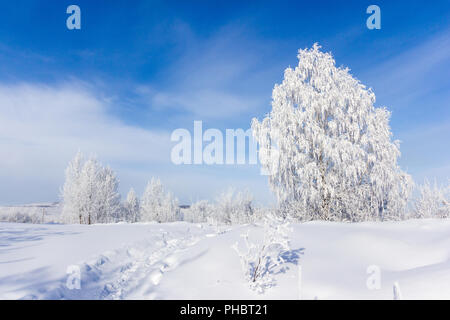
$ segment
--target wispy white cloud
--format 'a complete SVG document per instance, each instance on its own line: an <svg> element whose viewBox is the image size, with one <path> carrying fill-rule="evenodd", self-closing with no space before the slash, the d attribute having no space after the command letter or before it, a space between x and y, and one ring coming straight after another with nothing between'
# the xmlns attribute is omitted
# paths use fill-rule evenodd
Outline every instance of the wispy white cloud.
<svg viewBox="0 0 450 320"><path fill-rule="evenodd" d="M379 104L384 105L393 111L392 122L397 124L393 129L396 138L402 141L401 147L402 155L400 162L402 166L409 171L418 182L422 182L427 176L430 180L436 179L441 182L446 182L450 175L448 160L450 156L450 149L446 148L450 134L450 115L449 111L450 91L450 42L449 34L450 29L446 29L437 34L431 35L428 39L393 56L379 64L368 66L367 71L362 74L363 82L373 87Z"/></svg>
<svg viewBox="0 0 450 320"><path fill-rule="evenodd" d="M382 103L387 102L391 108L396 109L408 107L410 103L414 103L419 98L426 96L435 91L444 90L450 95L449 87L450 83L450 77L447 76L450 72L450 37L449 39L450 28L443 31L430 37L428 40L399 53L380 63L373 66L368 65L366 71L362 75L363 79L368 80L370 85L374 87L376 95L382 97Z"/></svg>
<svg viewBox="0 0 450 320"><path fill-rule="evenodd" d="M231 93L215 89L199 89L191 92L160 92L155 94L152 98L152 104L159 109L180 109L188 112L199 119L222 119L227 118L248 112L250 110L254 110L259 106L258 99L236 95Z"/></svg>
<svg viewBox="0 0 450 320"><path fill-rule="evenodd" d="M259 176L259 168L255 166L248 167L175 165L170 161L170 151L174 143L170 141L170 132L160 130L146 129L124 123L110 112L110 103L114 103L114 99L100 97L95 90L84 83L75 81L57 86L27 83L12 85L0 84L0 204L9 204L29 202L52 201L58 198L60 188L64 181L64 169L69 161L79 149L87 155L94 154L105 164L110 165L116 171L121 182L121 190L123 194L132 186L139 192L143 190L147 181L153 176L159 176L167 188L171 190L185 203L203 198L212 199L230 185L241 189L248 188L260 199L270 199L270 192L266 185L266 176Z"/></svg>
<svg viewBox="0 0 450 320"><path fill-rule="evenodd" d="M0 202L13 202L17 199L23 199L23 193L30 193L30 201L48 200L53 194L53 199L57 197L58 187L62 184L64 167L78 149L87 154L96 154L103 162L121 166L127 170L132 167L147 166L170 163L170 132L143 129L127 125L108 113L108 100L99 98L89 89L78 83L68 83L57 87L35 84L0 85Z"/></svg>
<svg viewBox="0 0 450 320"><path fill-rule="evenodd" d="M270 87L265 94L261 94L261 79L266 79L268 73L273 72L273 67L264 66L264 57L272 51L275 46L255 40L246 39L243 30L234 26L226 26L206 39L198 39L191 33L189 44L185 46L183 51L175 62L167 68L162 82L156 85L140 86L137 92L148 99L150 107L154 110L165 110L169 109L181 111L202 120L217 119L227 119L239 115L255 114L257 109L270 104ZM281 74L282 70L277 72Z"/></svg>

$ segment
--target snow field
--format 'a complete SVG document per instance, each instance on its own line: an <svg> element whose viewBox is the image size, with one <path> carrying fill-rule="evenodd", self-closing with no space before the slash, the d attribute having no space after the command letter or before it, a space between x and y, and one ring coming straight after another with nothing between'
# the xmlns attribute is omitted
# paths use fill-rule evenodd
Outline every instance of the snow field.
<svg viewBox="0 0 450 320"><path fill-rule="evenodd" d="M39 225L0 223L0 299L264 299L296 299L301 295L303 299L393 299L393 284L398 282L403 299L450 299L450 220L421 219L398 222L369 222L352 224L325 222L311 222L292 225L291 250L284 254L285 264L275 271L275 285L261 294L251 290L245 280L237 253L231 248L234 243L242 240L241 235L249 231L250 239L262 240L263 230L260 226L248 225L219 228L204 225L181 222L159 224L151 223L90 225ZM79 266L81 273L81 290L66 288L67 269L71 265ZM367 271L370 266L378 267L380 288L370 290L367 283L372 274ZM302 268L301 293L298 284L299 264Z"/></svg>

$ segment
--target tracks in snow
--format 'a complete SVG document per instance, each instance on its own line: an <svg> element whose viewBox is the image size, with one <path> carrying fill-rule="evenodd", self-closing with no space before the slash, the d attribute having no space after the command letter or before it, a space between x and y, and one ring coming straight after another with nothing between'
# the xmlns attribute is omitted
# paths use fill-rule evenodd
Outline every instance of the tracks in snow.
<svg viewBox="0 0 450 320"><path fill-rule="evenodd" d="M160 282L164 274L177 267L180 260L179 256L181 252L194 245L201 239L193 236L177 238L170 235L170 233L163 233L162 238L155 244L148 246L142 244L128 248L126 251L129 261L120 267L120 271L117 278L112 281L105 284L104 289L100 297L102 299L127 299L157 298L153 290Z"/></svg>
<svg viewBox="0 0 450 320"><path fill-rule="evenodd" d="M198 243L204 235L198 234L192 234L189 228L183 232L169 232L162 230L159 236L153 236L112 251L105 252L93 260L80 264L81 278L81 289L68 289L66 285L66 278L54 288L47 291L24 297L34 299L158 299L157 295L154 289L158 286L165 273L169 272L178 266L182 260L183 252Z"/></svg>

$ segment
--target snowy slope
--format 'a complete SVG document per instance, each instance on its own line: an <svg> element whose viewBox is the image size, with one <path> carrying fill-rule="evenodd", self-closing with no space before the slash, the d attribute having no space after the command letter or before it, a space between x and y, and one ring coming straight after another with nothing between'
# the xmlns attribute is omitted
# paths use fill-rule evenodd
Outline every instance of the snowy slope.
<svg viewBox="0 0 450 320"><path fill-rule="evenodd" d="M297 299L299 295L297 263L302 266L302 298L307 299L392 299L392 285L397 280L404 299L431 298L450 299L450 220L412 220L402 222L346 224L342 223L314 222L293 225L291 252L284 256L287 260L286 268L275 275L276 284L262 295L250 290L245 282L237 254L231 247L237 241L241 241L240 235L250 229L250 237L256 239L262 236L262 228L255 226L240 226L217 228L181 222L165 224L139 223L83 226L77 225L41 225L0 223L0 299L170 299ZM79 265L81 272L81 290L68 290L66 268L71 265ZM368 278L367 267L377 265L381 271L381 289L369 290L366 284Z"/></svg>

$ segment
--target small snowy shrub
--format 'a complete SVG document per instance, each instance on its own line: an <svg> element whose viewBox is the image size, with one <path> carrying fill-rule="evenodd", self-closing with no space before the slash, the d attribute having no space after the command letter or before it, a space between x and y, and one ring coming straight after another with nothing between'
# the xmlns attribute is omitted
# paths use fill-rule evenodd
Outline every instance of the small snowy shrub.
<svg viewBox="0 0 450 320"><path fill-rule="evenodd" d="M291 230L287 221L270 213L264 220L264 237L262 242L254 242L250 241L248 233L243 235L246 251L241 251L237 242L233 247L239 256L245 277L249 283L251 288L259 293L263 293L268 288L272 286L274 282L273 275L274 270L284 262L282 255L285 252L290 250L288 236Z"/></svg>
<svg viewBox="0 0 450 320"><path fill-rule="evenodd" d="M419 186L420 196L416 201L414 207L413 216L416 218L446 218L450 217L450 186L445 187L447 188L439 187L435 182L433 188L430 184L426 179L423 185Z"/></svg>

